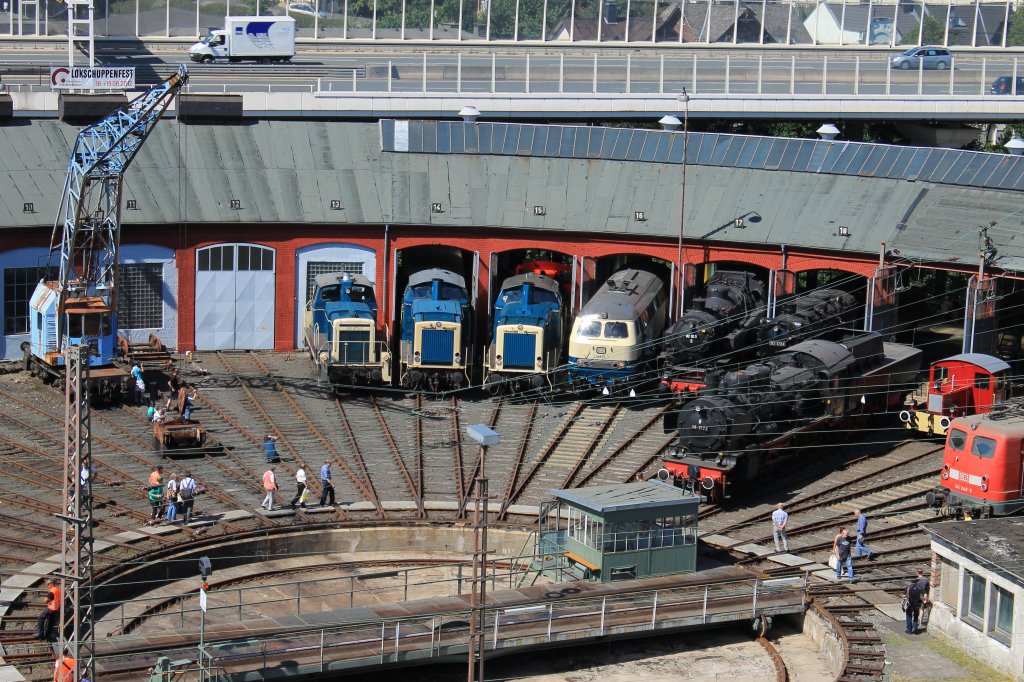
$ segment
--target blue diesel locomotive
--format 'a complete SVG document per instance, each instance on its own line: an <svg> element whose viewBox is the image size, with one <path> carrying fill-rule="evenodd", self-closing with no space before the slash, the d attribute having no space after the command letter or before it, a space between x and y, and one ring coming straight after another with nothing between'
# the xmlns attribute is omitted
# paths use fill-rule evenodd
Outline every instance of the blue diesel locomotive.
<svg viewBox="0 0 1024 682"><path fill-rule="evenodd" d="M434 391L459 387L468 382L473 349L472 344L473 315L469 297L463 277L449 270L434 268L417 271L410 276L403 295L401 314L400 359L400 386L416 390L423 389Z"/></svg>
<svg viewBox="0 0 1024 682"><path fill-rule="evenodd" d="M528 272L505 279L494 305L492 320L492 343L485 353L486 365L484 384L490 393L496 395L504 391L515 391L551 385L552 377L551 373L560 363L567 319L558 282L549 277Z"/></svg>
<svg viewBox="0 0 1024 682"><path fill-rule="evenodd" d="M305 310L304 334L307 347L323 378L336 385L379 385L391 383L391 357L384 328L377 322L378 310L373 284L363 275L347 273L329 273L317 277L315 291Z"/></svg>
<svg viewBox="0 0 1024 682"><path fill-rule="evenodd" d="M667 296L662 280L652 273L635 269L626 269L613 274L579 312L574 322L569 342L568 374L570 389L578 392L594 388L617 389L651 369L657 360L657 346L665 328L667 312Z"/></svg>

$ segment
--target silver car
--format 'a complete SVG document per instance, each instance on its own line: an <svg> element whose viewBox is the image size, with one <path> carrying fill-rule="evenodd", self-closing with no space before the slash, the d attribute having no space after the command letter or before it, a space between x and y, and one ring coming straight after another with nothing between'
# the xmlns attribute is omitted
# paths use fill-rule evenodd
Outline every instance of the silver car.
<svg viewBox="0 0 1024 682"><path fill-rule="evenodd" d="M890 59L891 68L898 68L902 70L919 69L918 68L944 70L950 68L952 64L952 56L948 49L940 47L930 47L926 46L912 48Z"/></svg>

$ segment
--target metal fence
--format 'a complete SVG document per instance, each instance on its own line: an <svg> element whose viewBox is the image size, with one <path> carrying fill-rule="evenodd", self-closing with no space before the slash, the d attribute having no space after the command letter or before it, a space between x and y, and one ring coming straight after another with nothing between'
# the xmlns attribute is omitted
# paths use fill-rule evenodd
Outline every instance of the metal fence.
<svg viewBox="0 0 1024 682"><path fill-rule="evenodd" d="M286 2L262 0L212 0L194 3L177 0L95 0L95 31L97 36L180 37L204 35L208 26L220 27L225 16L289 14L297 19L298 36L319 41L482 42L517 42L653 44L743 44L905 46L924 44L982 47L1005 47L1014 42L1009 27L1019 6L1017 0L979 2L910 0L882 0L817 2L813 0L752 0L677 2L662 0L601 0L585 3L562 0L379 0L370 3L353 0L307 0ZM0 5L0 35L67 35L66 5L56 0L4 0Z"/></svg>

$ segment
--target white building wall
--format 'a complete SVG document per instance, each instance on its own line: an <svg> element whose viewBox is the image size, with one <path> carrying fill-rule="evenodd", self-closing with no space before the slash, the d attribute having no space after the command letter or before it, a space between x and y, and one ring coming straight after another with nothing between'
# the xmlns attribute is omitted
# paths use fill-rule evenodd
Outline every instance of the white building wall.
<svg viewBox="0 0 1024 682"><path fill-rule="evenodd" d="M940 631L974 658L992 667L1010 674L1017 679L1024 679L1024 588L995 574L988 569L933 542L932 550L946 560L959 565L954 584L943 584L939 586L942 597L933 589L933 606L928 625L929 631ZM1009 646L989 636L993 591L993 583L1013 594L1014 603L1013 620L1013 632ZM986 578L985 615L980 631L974 624L963 621L962 616L964 609L963 590L965 570ZM949 601L956 604L955 612L944 602Z"/></svg>
<svg viewBox="0 0 1024 682"><path fill-rule="evenodd" d="M49 252L47 248L37 247L29 247L0 252L0 333L4 331L3 321L4 301L3 271L8 268L22 268L46 265ZM21 343L29 340L28 333L6 336L0 336L0 359L8 360L21 359L23 354L20 348Z"/></svg>
<svg viewBox="0 0 1024 682"><path fill-rule="evenodd" d="M119 249L119 259L121 264L162 263L163 287L162 300L163 298L162 326L158 328L146 329L122 330L128 337L130 342L137 343L146 342L151 333L157 335L167 347L177 347L178 321L178 274L174 251L169 248L148 244L122 244Z"/></svg>

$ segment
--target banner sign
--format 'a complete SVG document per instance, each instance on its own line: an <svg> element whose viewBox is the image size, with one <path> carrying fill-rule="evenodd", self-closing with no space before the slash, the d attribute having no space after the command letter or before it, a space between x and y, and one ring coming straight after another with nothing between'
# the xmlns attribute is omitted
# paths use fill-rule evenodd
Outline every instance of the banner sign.
<svg viewBox="0 0 1024 682"><path fill-rule="evenodd" d="M70 89L116 89L127 90L135 88L135 67L51 67L50 72L51 88L55 90Z"/></svg>

